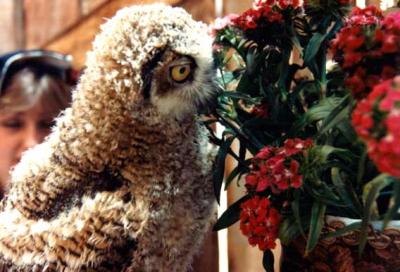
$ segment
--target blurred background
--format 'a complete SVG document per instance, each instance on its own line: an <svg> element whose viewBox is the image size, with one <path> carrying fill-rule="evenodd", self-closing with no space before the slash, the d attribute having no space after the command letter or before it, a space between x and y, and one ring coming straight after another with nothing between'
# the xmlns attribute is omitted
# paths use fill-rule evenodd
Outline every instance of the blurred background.
<svg viewBox="0 0 400 272"><path fill-rule="evenodd" d="M251 7L252 0L171 0L157 1L145 0L51 0L0 0L0 23L2 30L0 37L0 54L17 49L27 49L44 48L72 55L74 60L74 68L79 69L84 67L86 52L90 50L92 40L99 30L99 26L115 14L117 10L126 6L159 2L182 7L192 14L195 19L210 23L217 17L222 17L227 14L234 13L240 13ZM221 272L231 271L236 272L253 272L264 271L261 264L262 254L258 249L249 246L246 238L240 232L237 223L228 230L222 231L217 234L211 231L200 254L193 265L194 271ZM223 195L221 212L225 209L227 203L232 203L241 196L244 191L243 187L231 186L229 191ZM394 0L355 0L354 4L361 7L371 4L378 6L384 9L394 5ZM233 168L232 162L228 159L226 168L228 172ZM275 254L279 255L279 248Z"/></svg>

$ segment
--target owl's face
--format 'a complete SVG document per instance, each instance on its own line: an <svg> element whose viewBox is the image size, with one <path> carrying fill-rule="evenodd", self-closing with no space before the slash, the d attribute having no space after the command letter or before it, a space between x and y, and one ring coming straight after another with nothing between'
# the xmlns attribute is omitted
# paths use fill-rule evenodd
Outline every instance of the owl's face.
<svg viewBox="0 0 400 272"><path fill-rule="evenodd" d="M88 56L87 71L92 69L96 75L101 75L105 78L95 83L101 84L100 88L94 88L90 86L93 90L102 89L107 89L116 94L105 97L109 105L109 99L117 99L122 102L133 119L157 120L161 117L184 118L198 109L214 101L215 91L213 80L214 74L212 52L212 39L207 33L207 28L205 24L194 21L190 15L181 8L174 8L160 3L146 6L134 6L122 9L111 19L102 26L102 32L95 38L93 51Z"/></svg>
<svg viewBox="0 0 400 272"><path fill-rule="evenodd" d="M208 106L212 104L215 97L215 88L213 79L215 71L210 60L180 54L168 49L159 49L142 69L143 87L143 95L145 100L147 99L157 110L162 116L176 118L182 118L186 115L194 112L200 108Z"/></svg>

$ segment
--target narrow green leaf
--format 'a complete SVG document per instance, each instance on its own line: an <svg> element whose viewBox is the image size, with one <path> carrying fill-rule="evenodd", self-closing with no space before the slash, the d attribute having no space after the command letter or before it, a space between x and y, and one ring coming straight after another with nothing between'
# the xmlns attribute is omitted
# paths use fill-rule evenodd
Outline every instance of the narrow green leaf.
<svg viewBox="0 0 400 272"><path fill-rule="evenodd" d="M235 137L230 137L224 140L219 148L216 160L215 170L213 174L214 193L216 197L217 202L219 203L220 199L220 194L224 176L225 166L225 160L228 153L228 151Z"/></svg>
<svg viewBox="0 0 400 272"><path fill-rule="evenodd" d="M366 160L368 156L367 155L367 149L364 149L363 153L362 153L358 162L357 180L357 184L360 185L362 185L362 179L364 175L365 170L365 166Z"/></svg>
<svg viewBox="0 0 400 272"><path fill-rule="evenodd" d="M296 135L296 131L298 134L298 131L310 124L314 122L319 121L324 119L329 115L333 108L337 106L340 102L342 98L334 97L328 97L324 99L323 99L317 104L312 107L306 112L295 122L290 132L291 135Z"/></svg>
<svg viewBox="0 0 400 272"><path fill-rule="evenodd" d="M263 254L263 266L266 272L274 272L274 258L273 254L271 250L265 250Z"/></svg>
<svg viewBox="0 0 400 272"><path fill-rule="evenodd" d="M233 204L230 206L228 208L221 216L213 227L213 231L218 231L222 229L226 228L232 225L237 222L240 218L240 206L242 203L250 198L250 195L245 195Z"/></svg>
<svg viewBox="0 0 400 272"><path fill-rule="evenodd" d="M338 191L339 195L344 201L348 208L350 208L356 215L361 216L362 212L362 207L358 200L353 188L350 183L348 184L341 178L339 168L335 167L334 166L331 170L331 175L332 181L335 186L335 189Z"/></svg>
<svg viewBox="0 0 400 272"><path fill-rule="evenodd" d="M394 181L393 190L393 191L391 199L392 204L385 215L382 230L383 230L387 227L389 223L394 217L397 214L400 207L400 182L398 179L395 183Z"/></svg>
<svg viewBox="0 0 400 272"><path fill-rule="evenodd" d="M349 232L360 229L361 225L361 222L355 222L333 232L328 233L328 234L323 236L322 238L324 238L328 239L342 236Z"/></svg>
<svg viewBox="0 0 400 272"><path fill-rule="evenodd" d="M380 191L385 187L389 185L393 182L393 179L388 178L387 174L381 174L376 177L365 185L363 192L363 198L365 203L364 210L363 218L360 232L359 251L360 257L364 249L367 241L368 231L368 227L370 224L372 215L375 211L374 206L376 205L375 201L378 196Z"/></svg>
<svg viewBox="0 0 400 272"><path fill-rule="evenodd" d="M305 253L305 255L308 255L314 248L317 244L324 224L324 219L325 215L326 205L320 202L316 201L313 204L311 212L310 226Z"/></svg>
<svg viewBox="0 0 400 272"><path fill-rule="evenodd" d="M335 107L334 107L329 115L324 119L322 124L316 136L316 138L318 138L329 130L349 117L349 97L348 95L344 97L343 97L342 101Z"/></svg>
<svg viewBox="0 0 400 272"><path fill-rule="evenodd" d="M257 66L255 63L255 62L257 55L257 47L255 46L251 47L250 47L247 53L246 58L246 64L247 70L250 75L253 75L257 68Z"/></svg>
<svg viewBox="0 0 400 272"><path fill-rule="evenodd" d="M349 121L350 120L343 120L343 122L339 123L337 126L337 127L342 134L349 143L353 143L358 139L353 127Z"/></svg>
<svg viewBox="0 0 400 272"><path fill-rule="evenodd" d="M288 245L295 239L299 236L300 232L299 228L295 221L294 217L290 217L285 219L281 222L279 229L279 240L280 238L282 244L284 245ZM308 224L309 218L302 218L301 221L303 227L303 229L306 224Z"/></svg>
<svg viewBox="0 0 400 272"><path fill-rule="evenodd" d="M305 49L304 58L304 62L307 66L310 65L311 62L318 52L322 43L325 39L328 34L326 33L320 33L318 32L313 35L313 36Z"/></svg>
<svg viewBox="0 0 400 272"><path fill-rule="evenodd" d="M300 212L300 192L299 190L295 190L294 195L294 199L291 203L291 206L293 213L294 218L300 232L303 237L306 237L306 235L302 226Z"/></svg>
<svg viewBox="0 0 400 272"><path fill-rule="evenodd" d="M250 159L246 161L245 162L244 160L245 164L239 163L238 164L230 173L226 179L225 182L225 188L223 189L227 190L227 189L230 184L235 178L241 174L249 172L249 168L251 161L251 159Z"/></svg>

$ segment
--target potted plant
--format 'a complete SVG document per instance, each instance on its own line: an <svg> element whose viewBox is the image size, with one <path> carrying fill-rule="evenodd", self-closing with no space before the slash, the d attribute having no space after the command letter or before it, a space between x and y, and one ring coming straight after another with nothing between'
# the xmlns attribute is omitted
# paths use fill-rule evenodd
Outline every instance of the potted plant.
<svg viewBox="0 0 400 272"><path fill-rule="evenodd" d="M400 203L400 75L400 12L384 14L372 5L364 9L352 8L348 0L308 0L301 4L296 0L254 1L253 7L240 15L231 15L217 21L213 30L215 37L215 53L220 89L215 117L206 123L218 122L224 126L222 137L212 136L219 147L214 178L215 192L218 200L222 186L234 186L236 178L244 187L244 196L229 207L218 220L214 229L219 230L239 221L241 231L248 239L250 244L264 251L263 264L267 271L273 271L273 256L271 252L278 237L284 245L282 271L368 271L391 271L397 267L400 250L396 239L400 234L392 220L398 219ZM237 165L224 179L225 157L229 154L235 158ZM238 140L239 150L235 153L231 147L233 140Z"/></svg>

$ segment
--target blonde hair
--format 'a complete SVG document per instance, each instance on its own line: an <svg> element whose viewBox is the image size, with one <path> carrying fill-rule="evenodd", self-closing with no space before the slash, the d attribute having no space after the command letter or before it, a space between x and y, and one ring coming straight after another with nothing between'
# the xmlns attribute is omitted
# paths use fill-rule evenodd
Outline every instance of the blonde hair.
<svg viewBox="0 0 400 272"><path fill-rule="evenodd" d="M57 112L69 106L71 99L71 86L68 84L58 76L49 72L43 71L38 67L28 66L13 74L4 90L2 95L0 98L0 113L9 112L17 112L27 110L40 102L48 111Z"/></svg>

